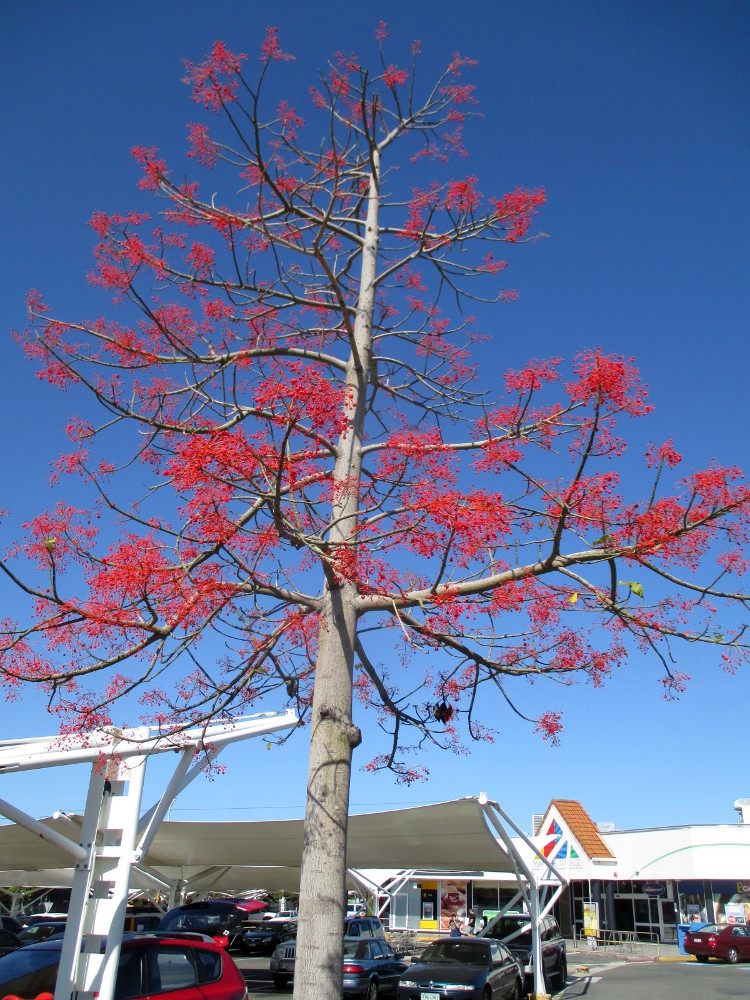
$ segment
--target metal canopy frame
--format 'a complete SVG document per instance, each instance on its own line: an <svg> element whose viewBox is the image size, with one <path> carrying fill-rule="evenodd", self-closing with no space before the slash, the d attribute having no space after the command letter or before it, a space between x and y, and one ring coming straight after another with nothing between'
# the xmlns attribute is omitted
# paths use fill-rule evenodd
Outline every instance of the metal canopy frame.
<svg viewBox="0 0 750 1000"><path fill-rule="evenodd" d="M131 878L145 888L171 888L141 863L174 799L231 743L292 728L299 722L292 710L281 713L263 713L189 730L169 732L158 727L112 728L81 735L32 738L0 742L0 774L77 763L92 764L85 813L79 822L59 814L71 823L71 838L45 825L1 798L0 813L70 855L75 863L70 902L54 1000L112 1000ZM146 764L151 755L168 752L180 754L173 775L159 800L139 819Z"/></svg>
<svg viewBox="0 0 750 1000"><path fill-rule="evenodd" d="M509 912L521 902L525 903L531 918L532 947L534 984L532 997L547 997L542 958L541 939L541 924L559 898L568 882L551 861L547 859L499 805L482 792L476 800L480 808L489 831L498 844L498 850L510 860L512 871L518 885L518 890L509 903L500 910L499 917ZM392 914L394 897L420 869L410 868L391 873L380 885L362 871L350 869L349 874L359 887L374 900L374 908L380 916L389 905ZM543 872L537 876L514 842L510 831L530 849L532 857L542 862ZM461 872L463 878L482 878L483 872ZM435 871L431 873L435 877L443 877L448 873ZM387 900L380 904L380 896L386 896ZM516 937L520 931L510 936Z"/></svg>

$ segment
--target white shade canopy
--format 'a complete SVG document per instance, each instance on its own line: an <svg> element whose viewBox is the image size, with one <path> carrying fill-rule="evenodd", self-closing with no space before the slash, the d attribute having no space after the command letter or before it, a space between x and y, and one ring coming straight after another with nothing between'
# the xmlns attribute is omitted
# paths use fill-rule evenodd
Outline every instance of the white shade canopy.
<svg viewBox="0 0 750 1000"><path fill-rule="evenodd" d="M488 827L480 798L474 797L434 804L349 817L347 867L355 869L406 869L513 873L513 863ZM162 822L143 862L146 868L168 881L179 879L191 880L208 868L228 869L224 872L216 871L211 886L212 890L239 891L255 888L294 890L298 886L303 844L303 820L246 822ZM71 860L63 850L15 824L0 827L0 884L42 884L44 869L60 885L61 869L71 868ZM77 842L82 817L59 815L42 820L43 824Z"/></svg>

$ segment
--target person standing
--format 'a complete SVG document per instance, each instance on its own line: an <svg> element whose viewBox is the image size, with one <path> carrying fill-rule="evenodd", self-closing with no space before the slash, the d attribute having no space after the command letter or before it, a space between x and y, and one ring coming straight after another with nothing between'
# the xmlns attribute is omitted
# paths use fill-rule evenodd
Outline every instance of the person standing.
<svg viewBox="0 0 750 1000"><path fill-rule="evenodd" d="M451 916L449 923L449 936L453 937L462 936L461 931L457 925L455 919Z"/></svg>
<svg viewBox="0 0 750 1000"><path fill-rule="evenodd" d="M463 933L469 935L474 935L475 931L475 925L476 923L474 911L470 908L464 921Z"/></svg>

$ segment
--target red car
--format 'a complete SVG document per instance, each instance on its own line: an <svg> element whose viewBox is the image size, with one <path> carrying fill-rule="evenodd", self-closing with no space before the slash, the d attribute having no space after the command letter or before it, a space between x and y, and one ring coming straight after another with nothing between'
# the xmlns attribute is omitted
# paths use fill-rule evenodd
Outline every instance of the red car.
<svg viewBox="0 0 750 1000"><path fill-rule="evenodd" d="M169 1000L247 1000L246 984L233 959L212 940L197 934L175 935L150 934L127 936L123 939L115 986L115 1000L152 1000L160 994L169 994ZM60 937L22 948L0 959L0 998L12 995L23 1000L33 1000L41 993L54 993L62 943Z"/></svg>
<svg viewBox="0 0 750 1000"><path fill-rule="evenodd" d="M731 963L736 963L741 960L750 960L750 929L744 925L721 925L711 924L685 934L684 948L687 953L696 957L699 962L706 962L711 958L719 958Z"/></svg>

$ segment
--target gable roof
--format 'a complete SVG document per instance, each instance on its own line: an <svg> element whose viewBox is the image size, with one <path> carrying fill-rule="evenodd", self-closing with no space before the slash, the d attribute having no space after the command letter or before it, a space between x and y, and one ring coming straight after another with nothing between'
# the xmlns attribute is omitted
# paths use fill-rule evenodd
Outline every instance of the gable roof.
<svg viewBox="0 0 750 1000"><path fill-rule="evenodd" d="M599 833L593 821L578 800L558 799L552 799L543 820L536 832L539 833L542 828L551 808L555 808L583 851L590 859L597 858L605 858L614 860L614 856Z"/></svg>

